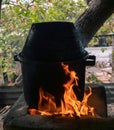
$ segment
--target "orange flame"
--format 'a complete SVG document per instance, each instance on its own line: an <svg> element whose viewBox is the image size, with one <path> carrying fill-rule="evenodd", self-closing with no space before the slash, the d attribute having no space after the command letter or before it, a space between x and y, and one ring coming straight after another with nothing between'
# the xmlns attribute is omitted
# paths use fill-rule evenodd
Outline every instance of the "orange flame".
<svg viewBox="0 0 114 130"><path fill-rule="evenodd" d="M76 96L76 95L73 90L73 86L78 87L78 81L79 79L75 71L70 71L68 65L66 65L62 62L61 64L65 72L65 74L70 76L70 80L66 82L68 83L63 84L63 86L65 89L65 91L63 97L64 97L62 101L61 99L61 106L59 107L56 106L55 100L54 96L47 92L44 92L42 88L40 88L39 93L40 99L38 105L38 110L33 109L29 109L28 111L31 115L38 114L51 116L53 115L57 115L66 116L66 115L71 117L78 116L85 116L89 115L94 116L94 108L89 106L88 107L87 101L88 103L88 98L91 96L92 92L92 90L90 86L88 95L85 91L84 96L84 97L82 101L79 101Z"/></svg>

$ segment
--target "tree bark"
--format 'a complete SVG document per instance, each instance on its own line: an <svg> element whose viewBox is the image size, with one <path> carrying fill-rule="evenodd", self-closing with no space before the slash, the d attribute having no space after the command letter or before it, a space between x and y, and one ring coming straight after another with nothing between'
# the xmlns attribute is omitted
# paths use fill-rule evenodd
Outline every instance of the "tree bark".
<svg viewBox="0 0 114 130"><path fill-rule="evenodd" d="M112 14L113 12L114 14L114 0L92 0L89 5L88 9L79 17L75 23L75 25L77 32L79 35L78 37L80 41L81 41L85 48L89 42L95 34L100 28L103 24Z"/></svg>

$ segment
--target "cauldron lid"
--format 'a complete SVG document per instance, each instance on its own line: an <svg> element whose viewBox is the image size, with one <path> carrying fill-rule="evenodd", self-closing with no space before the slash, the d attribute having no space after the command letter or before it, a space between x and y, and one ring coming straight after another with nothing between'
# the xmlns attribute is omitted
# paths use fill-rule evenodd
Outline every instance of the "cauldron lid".
<svg viewBox="0 0 114 130"><path fill-rule="evenodd" d="M88 55L88 53L84 48L78 38L78 34L76 32L74 24L70 22L43 22L41 23L36 23L32 24L31 28L23 49L21 53L21 56L26 59L34 61L58 61L69 61L74 60L85 59Z"/></svg>

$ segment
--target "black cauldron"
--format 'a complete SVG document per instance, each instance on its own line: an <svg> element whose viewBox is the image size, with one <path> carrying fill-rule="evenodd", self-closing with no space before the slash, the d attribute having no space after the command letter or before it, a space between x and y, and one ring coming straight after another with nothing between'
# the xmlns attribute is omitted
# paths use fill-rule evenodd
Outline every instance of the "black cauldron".
<svg viewBox="0 0 114 130"><path fill-rule="evenodd" d="M42 87L45 91L51 93L54 97L55 95L55 99L57 106L60 105L60 101L63 97L64 89L63 85L69 78L70 77L66 76L64 71L61 65L61 61L62 62L69 65L69 69L72 70L76 71L77 75L79 78L78 87L74 87L74 92L76 93L78 100L82 100L84 95L85 77L85 66L88 65L94 65L95 63L95 56L90 56L86 50L85 51L82 45L78 39L76 31L73 23L67 22L44 22L42 23L38 23L32 24L30 31L23 49L22 52L15 56L15 60L20 61L22 66L23 83L24 87L24 93L25 99L30 109L31 108L38 108L39 95L38 92L40 87Z"/></svg>

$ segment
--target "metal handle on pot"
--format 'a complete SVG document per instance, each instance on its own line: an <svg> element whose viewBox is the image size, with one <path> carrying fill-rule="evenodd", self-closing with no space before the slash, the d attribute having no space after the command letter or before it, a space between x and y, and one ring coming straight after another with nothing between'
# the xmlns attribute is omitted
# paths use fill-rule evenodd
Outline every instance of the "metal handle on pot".
<svg viewBox="0 0 114 130"><path fill-rule="evenodd" d="M14 56L14 61L17 61L22 62L22 59L19 54L18 54Z"/></svg>
<svg viewBox="0 0 114 130"><path fill-rule="evenodd" d="M94 66L95 65L96 57L97 56L91 55L90 54L86 60L86 66Z"/></svg>

